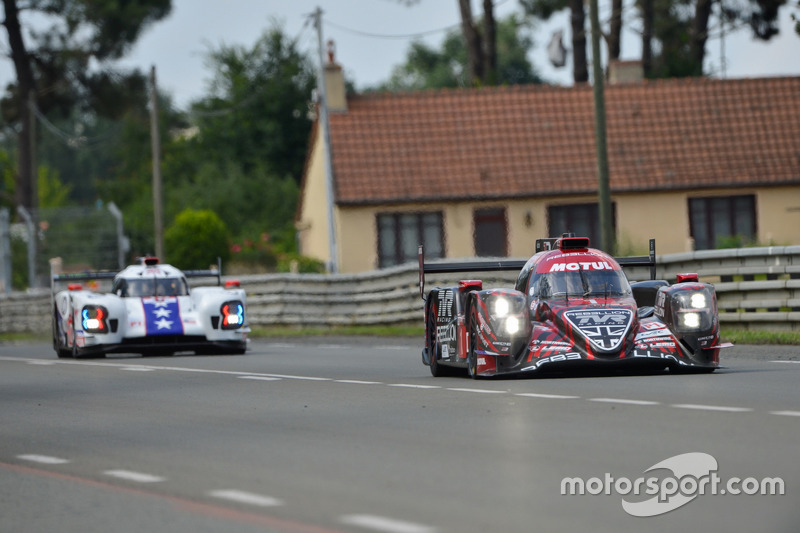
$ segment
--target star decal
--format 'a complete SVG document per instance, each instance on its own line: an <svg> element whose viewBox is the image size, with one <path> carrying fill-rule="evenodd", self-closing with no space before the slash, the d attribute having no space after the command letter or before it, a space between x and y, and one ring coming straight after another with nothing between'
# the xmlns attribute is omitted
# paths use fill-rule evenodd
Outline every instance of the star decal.
<svg viewBox="0 0 800 533"><path fill-rule="evenodd" d="M161 318L169 317L171 314L171 310L161 307L163 308L157 308L153 310L154 317Z"/></svg>
<svg viewBox="0 0 800 533"><path fill-rule="evenodd" d="M173 321L166 320L165 318L161 318L160 320L154 322L158 329L168 329L172 326Z"/></svg>

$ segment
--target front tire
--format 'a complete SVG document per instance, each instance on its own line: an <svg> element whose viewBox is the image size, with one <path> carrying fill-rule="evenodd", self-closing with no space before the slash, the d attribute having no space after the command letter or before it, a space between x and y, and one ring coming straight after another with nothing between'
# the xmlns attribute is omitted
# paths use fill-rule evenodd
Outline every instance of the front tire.
<svg viewBox="0 0 800 533"><path fill-rule="evenodd" d="M53 320L52 318L53 341L53 347L56 352L58 358L68 358L72 356L71 351L66 346L66 336L61 328L57 310L54 309Z"/></svg>
<svg viewBox="0 0 800 533"><path fill-rule="evenodd" d="M467 340L468 344L467 359L468 366L467 367L469 377L473 379L479 379L478 372L478 366L476 348L476 338L474 328L474 326L477 322L474 317L474 306L470 306L466 327L467 327Z"/></svg>

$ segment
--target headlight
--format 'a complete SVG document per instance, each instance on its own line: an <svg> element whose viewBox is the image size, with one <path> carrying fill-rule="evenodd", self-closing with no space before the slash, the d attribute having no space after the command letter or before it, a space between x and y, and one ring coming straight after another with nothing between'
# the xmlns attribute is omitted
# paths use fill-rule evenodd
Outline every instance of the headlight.
<svg viewBox="0 0 800 533"><path fill-rule="evenodd" d="M680 314L682 324L685 328L692 329L696 329L700 326L700 322L701 322L699 313L695 312L688 312Z"/></svg>
<svg viewBox="0 0 800 533"><path fill-rule="evenodd" d="M697 292L692 294L690 298L690 306L696 309L707 308L707 299L705 293L701 292Z"/></svg>
<svg viewBox="0 0 800 533"><path fill-rule="evenodd" d="M230 301L223 304L220 309L222 319L221 328L224 330L237 329L243 326L244 322L244 307L241 301Z"/></svg>
<svg viewBox="0 0 800 533"><path fill-rule="evenodd" d="M712 294L709 289L705 289L681 291L674 293L672 297L672 311L674 314L674 324L678 330L689 332L706 331L712 327L715 313Z"/></svg>
<svg viewBox="0 0 800 533"><path fill-rule="evenodd" d="M509 312L510 307L507 299L503 298L496 298L494 305L494 312L495 316L500 317L505 317Z"/></svg>
<svg viewBox="0 0 800 533"><path fill-rule="evenodd" d="M511 335L516 334L520 329L520 323L518 318L514 316L507 318L505 324L506 332Z"/></svg>
<svg viewBox="0 0 800 533"><path fill-rule="evenodd" d="M107 309L101 306L87 305L83 307L81 314L81 325L84 332L91 333L108 333L108 328L106 320L108 317L108 313Z"/></svg>

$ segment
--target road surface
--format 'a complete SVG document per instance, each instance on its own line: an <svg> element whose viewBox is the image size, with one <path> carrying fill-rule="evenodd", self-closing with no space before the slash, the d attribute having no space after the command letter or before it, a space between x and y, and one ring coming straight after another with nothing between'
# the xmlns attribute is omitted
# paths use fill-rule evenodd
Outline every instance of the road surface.
<svg viewBox="0 0 800 533"><path fill-rule="evenodd" d="M57 359L50 346L39 343L0 343L0 532L331 532L338 531L408 533L459 532L608 531L739 531L796 532L800 523L800 347L736 347L722 353L724 368L710 375L621 375L473 381L467 378L433 378L420 360L421 339L308 338L293 340L253 340L247 355L150 357L122 355L96 360Z"/></svg>

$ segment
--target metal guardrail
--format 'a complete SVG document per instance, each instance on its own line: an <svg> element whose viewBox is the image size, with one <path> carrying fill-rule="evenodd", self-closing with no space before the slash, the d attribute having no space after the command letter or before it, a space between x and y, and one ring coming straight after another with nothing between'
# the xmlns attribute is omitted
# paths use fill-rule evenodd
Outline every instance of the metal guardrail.
<svg viewBox="0 0 800 533"><path fill-rule="evenodd" d="M249 321L252 327L278 326L399 325L423 325L423 303L419 296L418 264L408 265L358 274L274 274L241 276L237 278L247 293ZM755 329L800 330L800 246L789 246L705 251L657 256L656 279L674 280L678 273L697 272L702 280L715 284L723 329L726 326ZM48 290L0 296L0 333L15 331L46 333L50 332L50 294ZM486 288L514 286L517 272L463 272L458 274L428 274L426 281L428 287L453 283L459 279L482 279ZM626 273L631 280L650 279L650 267L626 267Z"/></svg>

